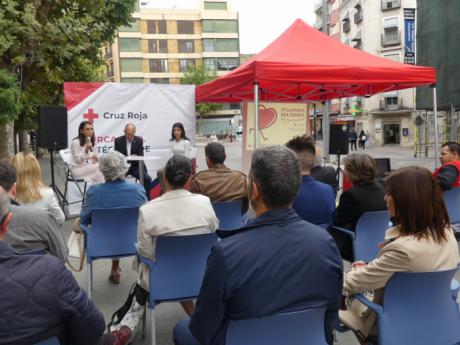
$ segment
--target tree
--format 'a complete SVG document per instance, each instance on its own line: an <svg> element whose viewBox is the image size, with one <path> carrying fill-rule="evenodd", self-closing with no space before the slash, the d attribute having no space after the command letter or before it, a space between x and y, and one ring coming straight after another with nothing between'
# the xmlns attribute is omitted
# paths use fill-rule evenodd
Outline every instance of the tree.
<svg viewBox="0 0 460 345"><path fill-rule="evenodd" d="M0 127L4 127L4 132L10 135L0 135L0 157L7 157L13 154L12 143L13 135L12 137L13 129L12 122L16 119L20 111L18 100L19 96L19 85L15 75L5 70L0 70Z"/></svg>
<svg viewBox="0 0 460 345"><path fill-rule="evenodd" d="M217 72L208 70L203 64L199 65L194 65L188 68L188 69L181 81L182 84L199 85L207 82L217 78ZM222 105L215 103L196 103L196 112L200 117L200 125L198 128L198 132L200 132L203 118L211 113L216 111L220 109Z"/></svg>
<svg viewBox="0 0 460 345"><path fill-rule="evenodd" d="M19 129L29 128L36 123L37 106L43 104L63 104L62 85L64 81L93 81L97 79L102 61L100 47L113 41L117 28L130 23L136 0L43 0L39 1L21 0L0 0L0 67L18 75L21 92L19 101L21 110L16 124ZM0 126L0 137L6 134ZM6 158L0 154L0 159Z"/></svg>

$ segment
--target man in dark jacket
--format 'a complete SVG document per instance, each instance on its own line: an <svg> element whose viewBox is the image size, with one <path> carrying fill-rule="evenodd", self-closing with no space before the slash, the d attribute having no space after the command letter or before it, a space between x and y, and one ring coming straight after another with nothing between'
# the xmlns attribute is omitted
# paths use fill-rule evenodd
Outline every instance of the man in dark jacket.
<svg viewBox="0 0 460 345"><path fill-rule="evenodd" d="M182 320L174 329L174 340L176 345L224 345L226 332L229 321L254 318L280 313L320 307L326 307L325 330L327 341L332 344L331 320L337 315L342 287L342 261L332 238L326 231L301 219L291 207L299 189L301 181L301 175L299 163L294 151L282 146L273 146L256 150L253 154L249 183L249 200L257 215L253 221L236 231L220 234L223 239L214 246L208 259L207 268L198 299L195 311L190 320Z"/></svg>
<svg viewBox="0 0 460 345"><path fill-rule="evenodd" d="M74 345L114 344L114 336L102 335L105 328L104 319L102 315L88 298L85 292L79 287L71 273L67 270L61 260L49 255L18 255L10 245L3 239L8 230L8 226L14 216L9 210L10 201L7 194L0 187L0 326L0 344L7 344L26 345L33 344L57 335L61 344Z"/></svg>
<svg viewBox="0 0 460 345"><path fill-rule="evenodd" d="M125 135L116 138L115 141L114 150L119 152L126 156L144 156L144 150L143 141L142 137L135 136L136 128L134 124L129 123L125 127L124 131ZM150 187L152 179L149 175L145 166L143 163L143 182L146 193L148 199L150 199ZM139 165L139 161L128 161L131 165L126 175L131 175L140 180Z"/></svg>

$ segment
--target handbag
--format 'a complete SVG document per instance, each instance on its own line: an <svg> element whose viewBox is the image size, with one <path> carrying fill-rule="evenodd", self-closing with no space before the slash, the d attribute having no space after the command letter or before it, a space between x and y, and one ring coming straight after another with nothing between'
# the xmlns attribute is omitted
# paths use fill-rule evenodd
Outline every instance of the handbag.
<svg viewBox="0 0 460 345"><path fill-rule="evenodd" d="M84 240L83 236L84 236L83 232L80 227L80 220L79 218L74 221L72 225L72 231L67 243L68 249L68 258L66 261L69 267L74 271L79 272L82 270L85 257ZM69 260L69 258L74 258L78 259L79 263L79 267L75 268Z"/></svg>

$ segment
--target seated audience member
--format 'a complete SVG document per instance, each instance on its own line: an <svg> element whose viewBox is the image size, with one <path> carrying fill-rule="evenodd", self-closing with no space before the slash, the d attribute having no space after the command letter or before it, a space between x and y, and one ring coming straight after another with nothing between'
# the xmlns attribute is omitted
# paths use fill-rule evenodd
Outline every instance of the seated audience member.
<svg viewBox="0 0 460 345"><path fill-rule="evenodd" d="M93 185L89 188L85 198L85 201L80 214L80 222L86 225L91 223L91 215L93 210L97 208L135 207L139 207L146 202L146 197L144 189L138 184L125 181L126 172L128 171L128 166L126 157L116 150L103 155L99 160L99 168L106 182L102 184ZM108 279L115 284L120 284L120 273L119 260L112 260L112 268Z"/></svg>
<svg viewBox="0 0 460 345"><path fill-rule="evenodd" d="M85 345L100 344L114 344L114 337L110 335L103 335L105 327L104 318L77 283L73 276L57 258L47 255L17 255L12 247L4 239L8 231L8 227L15 215L8 211L10 202L6 192L0 189L0 276L4 278L0 279L0 317L2 321L0 329L0 344L34 344L57 335L61 344Z"/></svg>
<svg viewBox="0 0 460 345"><path fill-rule="evenodd" d="M35 207L24 207L15 201L16 195L16 173L13 167L5 162L0 162L0 185L9 196L11 200L10 211L14 216L9 226L9 230L3 239L10 244L16 251L21 252L44 250L53 255L63 260L66 260L68 253L67 245L59 225L51 213L46 210Z"/></svg>
<svg viewBox="0 0 460 345"><path fill-rule="evenodd" d="M357 223L362 214L366 212L379 211L385 211L387 208L384 198L385 192L382 185L375 181L376 175L376 169L375 160L370 156L366 154L359 154L355 153L347 156L344 161L345 173L354 187L341 194L338 207L337 207L334 221L334 225L347 228L354 231ZM351 261L353 257L352 242L349 236L337 231L332 230L332 234L336 242L342 256L346 261Z"/></svg>
<svg viewBox="0 0 460 345"><path fill-rule="evenodd" d="M301 185L301 172L297 157L293 151L283 146L272 146L255 150L252 157L252 163L249 178L249 200L256 213L256 218L238 230L226 233L225 238L214 246L208 259L206 271L194 313L190 320L182 320L174 329L174 341L176 345L224 345L227 326L230 320L254 318L326 305L325 328L326 337L329 344L333 342L331 321L336 317L340 299L342 276L342 261L334 241L328 232L301 219L291 207Z"/></svg>
<svg viewBox="0 0 460 345"><path fill-rule="evenodd" d="M72 140L70 149L72 160L71 171L73 176L78 179L83 179L95 183L103 183L104 181L103 177L98 167L98 159L99 159L95 136L92 123L88 121L82 121L79 126L78 135Z"/></svg>
<svg viewBox="0 0 460 345"><path fill-rule="evenodd" d="M200 172L195 175L192 180L192 186L190 190L193 193L199 193L208 196L211 201L221 201L244 200L244 206L243 213L247 210L248 205L247 192L247 183L245 174L244 173L227 168L224 163L226 159L225 147L221 143L215 142L209 142L205 148L205 152L206 162L208 169Z"/></svg>
<svg viewBox="0 0 460 345"><path fill-rule="evenodd" d="M164 172L164 181L166 193L142 206L139 213L138 236L138 249L141 255L152 260L155 256L155 249L156 237L162 235L190 235L213 232L218 226L218 221L208 197L198 194L193 194L183 189L185 184L190 180L192 169L189 159L182 155L175 155L168 160ZM117 324L110 328L118 339L125 339L116 345L128 344L133 338L144 313L149 287L149 268L142 263L139 266L139 277L135 289L135 298L130 308ZM181 303L188 316L192 314L194 310L193 301L185 301Z"/></svg>
<svg viewBox="0 0 460 345"><path fill-rule="evenodd" d="M129 123L125 127L124 131L125 135L116 138L115 141L114 149L119 152L126 156L144 156L143 137L135 136L136 132L136 128L134 124ZM139 161L129 161L130 165L127 175L131 175L140 180L139 165ZM147 197L149 197L150 187L152 180L147 171L145 164L143 166L143 174L144 186Z"/></svg>
<svg viewBox="0 0 460 345"><path fill-rule="evenodd" d="M11 158L10 163L15 168L17 176L16 191L16 200L23 204L21 205L41 208L49 211L60 224L64 223L65 218L64 214L59 205L52 189L43 184L40 166L35 156L30 153L26 153L20 152Z"/></svg>
<svg viewBox="0 0 460 345"><path fill-rule="evenodd" d="M332 187L324 183L317 181L309 174L316 161L314 141L312 137L302 136L296 136L285 145L296 152L299 158L302 175L302 181L299 193L294 201L292 207L302 219L314 224L327 226L332 224L335 208L335 199Z"/></svg>
<svg viewBox="0 0 460 345"><path fill-rule="evenodd" d="M367 264L360 262L353 263L351 271L345 275L344 284L344 290L350 294L362 293L366 291L374 291L373 303L382 304L384 288L394 273L401 272L428 272L455 269L460 260L457 243L449 225L449 219L441 189L429 171L425 167L409 166L400 169L391 174L385 181L386 201L390 215L395 218L396 226L387 230L386 237L378 257ZM361 308L359 315L355 314L359 308L351 308L346 311L340 311L340 318L343 323L355 331L361 341L365 341L367 336L375 336L377 332L376 317L374 313ZM423 306L424 300L419 302Z"/></svg>
<svg viewBox="0 0 460 345"><path fill-rule="evenodd" d="M441 167L435 170L433 174L437 180L440 186L443 191L448 190L455 188L460 187L460 145L455 142L445 142L441 147L440 157Z"/></svg>
<svg viewBox="0 0 460 345"><path fill-rule="evenodd" d="M311 169L310 174L314 179L320 182L325 183L331 186L333 190L335 198L337 193L339 184L336 170L331 166L321 166L321 150L316 146L316 157L317 157L315 166Z"/></svg>

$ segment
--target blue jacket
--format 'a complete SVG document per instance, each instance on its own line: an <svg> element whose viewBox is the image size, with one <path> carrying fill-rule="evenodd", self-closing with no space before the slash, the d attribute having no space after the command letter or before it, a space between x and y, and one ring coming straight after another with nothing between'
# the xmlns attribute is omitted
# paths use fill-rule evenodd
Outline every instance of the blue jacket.
<svg viewBox="0 0 460 345"><path fill-rule="evenodd" d="M224 345L227 321L259 317L284 312L299 310L306 308L327 306L325 323L328 342L332 343L331 321L337 314L342 288L342 261L334 241L328 232L303 220L291 209L279 209L264 213L237 231L225 233L228 237L217 243L213 248L208 260L207 267L194 314L191 318L189 326L192 333L201 345Z"/></svg>
<svg viewBox="0 0 460 345"><path fill-rule="evenodd" d="M146 198L145 189L140 184L128 182L123 180L118 180L91 186L85 196L85 202L81 210L80 219L81 223L86 225L91 224L91 214L93 209L98 208L132 207L139 207L145 203L147 199Z"/></svg>
<svg viewBox="0 0 460 345"><path fill-rule="evenodd" d="M84 292L78 285L73 276L65 267L61 260L49 255L17 255L11 246L4 241L0 241L0 344L29 345L58 334L61 344L72 345L92 345L97 343L105 328L104 318Z"/></svg>
<svg viewBox="0 0 460 345"><path fill-rule="evenodd" d="M332 224L335 208L335 199L333 190L329 185L315 180L312 176L307 175L302 177L302 182L299 193L292 206L292 207L298 214L301 218L309 222L317 225L328 224L328 225Z"/></svg>

